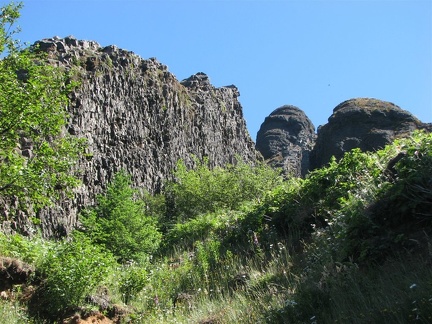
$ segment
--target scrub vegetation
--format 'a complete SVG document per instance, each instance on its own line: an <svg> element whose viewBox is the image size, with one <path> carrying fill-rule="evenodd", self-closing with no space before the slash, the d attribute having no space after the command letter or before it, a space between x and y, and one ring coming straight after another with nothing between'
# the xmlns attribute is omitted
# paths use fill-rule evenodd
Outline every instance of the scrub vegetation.
<svg viewBox="0 0 432 324"><path fill-rule="evenodd" d="M166 184L167 191L157 196L141 195L131 188L125 173L118 174L104 194L99 197L97 206L83 213L83 227L65 241L46 241L36 236L32 238L1 234L0 245L3 257L15 258L35 269L25 285L13 285L11 297L1 302L1 310L12 323L24 317L30 322L50 322L64 317L100 311L107 316L118 316L120 322L154 323L347 323L383 322L387 323L430 322L432 314L431 275L432 165L432 135L419 132L408 138L398 140L376 153L349 152L338 162L333 160L327 167L313 171L304 179L294 178L282 179L276 171L263 166L248 166L241 163L222 169L209 170L204 163L192 170L186 170L181 162L175 173L175 181ZM250 196L245 193L232 206L230 193L219 195L220 188L230 183L234 193L235 184L241 185L241 179L247 179ZM34 286L34 292L27 303L21 296L29 285ZM106 303L100 302L102 290ZM195 188L194 200L188 199ZM253 180L250 173L258 175Z"/></svg>
<svg viewBox="0 0 432 324"><path fill-rule="evenodd" d="M0 317L3 323L75 323L93 316L120 323L416 323L432 323L432 134L413 132L410 137L399 139L377 152L365 153L355 149L349 152L339 161L333 160L325 167L312 171L304 178L285 177L264 164L250 165L238 159L237 164L210 169L208 161L196 161L196 167L188 170L181 160L160 194L151 195L133 187L127 172L118 172L94 206L90 206L80 214L80 227L64 240L45 240L35 233L31 236L0 233ZM55 127L45 127L46 118L18 124L9 119L5 104L14 105L0 91L1 125L0 163L1 199L16 195L25 201L40 205L55 204L56 190L72 187L77 183L68 170L80 153L69 147L80 148L75 140L61 137L60 130L67 116L63 112ZM41 102L62 111L63 102L50 102L52 93L58 101L58 92L44 87L27 99L18 94L29 87L30 79L20 80L8 57L0 60L0 77L9 77L20 106L39 112ZM57 76L60 71L33 65L35 52L8 51L14 58L24 54L27 71L42 71L43 78L36 79L51 84L47 71ZM15 153L22 132L28 133L38 150L33 159ZM2 27L18 18L20 6L12 4L1 9ZM8 35L0 34L4 48L14 48ZM31 119L33 112L24 110L19 120ZM40 167L39 156L50 169ZM40 135L45 130L56 133Z"/></svg>

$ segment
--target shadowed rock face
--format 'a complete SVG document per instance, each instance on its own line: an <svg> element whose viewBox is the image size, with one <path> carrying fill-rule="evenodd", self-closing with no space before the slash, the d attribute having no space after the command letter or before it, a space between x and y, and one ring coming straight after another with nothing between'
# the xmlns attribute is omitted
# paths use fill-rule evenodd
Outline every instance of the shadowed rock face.
<svg viewBox="0 0 432 324"><path fill-rule="evenodd" d="M408 136L413 130L427 127L409 112L404 110L392 103L375 99L365 98L358 98L345 101L334 108L333 113L328 120L328 123L318 128L317 141L311 156L311 169L322 167L329 162L333 155L339 160L345 152L347 152L354 148L359 148L363 151L374 151L382 148L398 137Z"/></svg>
<svg viewBox="0 0 432 324"><path fill-rule="evenodd" d="M179 159L183 159L188 166L193 164L192 154L199 159L207 156L214 167L234 162L237 154L247 162L254 162L259 156L247 131L241 105L238 100L239 92L235 86L215 88L204 73L200 73L180 82L168 70L166 66L153 59L145 60L131 52L112 46L102 47L96 42L78 40L72 37L47 39L37 42L39 50L47 52L51 64L72 70L81 85L71 96L71 102L68 108L70 115L68 133L88 139L87 157L80 162L79 168L83 185L77 190L74 198L64 202L55 208L41 212L42 230L45 237L61 236L68 233L77 223L77 214L82 207L92 205L96 194L101 193L116 171L124 169L131 174L135 186L143 188L156 193L171 173ZM32 224L21 219L18 227L22 229Z"/></svg>
<svg viewBox="0 0 432 324"><path fill-rule="evenodd" d="M261 126L257 136L256 148L272 166L282 168L286 174L290 174L296 176L304 176L309 169L309 154L313 147L315 139L315 129L312 123L302 110L294 106L288 105L279 108L272 112L265 120Z"/></svg>

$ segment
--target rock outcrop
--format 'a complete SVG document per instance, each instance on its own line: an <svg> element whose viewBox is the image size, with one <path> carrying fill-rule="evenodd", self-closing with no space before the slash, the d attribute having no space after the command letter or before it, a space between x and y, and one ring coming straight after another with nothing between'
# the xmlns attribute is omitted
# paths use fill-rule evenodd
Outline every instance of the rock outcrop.
<svg viewBox="0 0 432 324"><path fill-rule="evenodd" d="M354 148L359 148L363 151L376 151L391 143L394 139L410 135L413 130L421 129L432 133L432 124L423 123L409 112L404 110L392 103L372 98L357 98L344 101L336 107L325 125L319 127L316 135L314 131L314 126L301 109L293 106L283 106L275 110L266 118L257 135L256 148L270 165L283 168L286 173L296 176L304 176L309 171L326 165L334 155L338 160L347 152Z"/></svg>
<svg viewBox="0 0 432 324"><path fill-rule="evenodd" d="M333 113L328 120L328 123L318 128L317 139L316 143L311 155L311 169L322 167L329 162L333 155L339 160L344 153L354 148L359 148L363 151L374 151L382 148L386 145L392 142L395 138L407 136L416 129L427 128L427 126L417 119L414 115L392 103L380 100L368 98L357 98L343 102L333 109Z"/></svg>
<svg viewBox="0 0 432 324"><path fill-rule="evenodd" d="M257 150L261 153L266 161L271 165L275 167L282 168L287 175L300 176L304 176L309 169L309 155L315 143L315 129L312 123L302 110L294 106L289 105L285 105L273 111L265 120L261 126L257 135L256 146Z"/></svg>
<svg viewBox="0 0 432 324"><path fill-rule="evenodd" d="M72 94L69 108L70 117L68 133L88 139L86 158L81 161L79 167L83 185L77 190L74 198L63 202L54 209L44 210L40 215L43 234L48 237L65 235L76 225L78 212L84 206L92 205L96 194L100 193L116 172L123 168L130 173L135 186L154 192L159 191L165 179L169 177L178 160L182 159L190 166L193 162L193 155L200 159L207 156L212 166L220 166L235 162L236 155L248 162L254 162L259 156L247 131L241 105L238 100L239 92L235 85L217 88L211 85L208 77L203 73L198 73L181 82L154 58L145 60L131 52L113 46L101 47L97 42L77 40L73 37L55 38L35 42L38 49L48 53L50 63L68 69L81 84ZM20 229L31 224L19 224Z"/></svg>

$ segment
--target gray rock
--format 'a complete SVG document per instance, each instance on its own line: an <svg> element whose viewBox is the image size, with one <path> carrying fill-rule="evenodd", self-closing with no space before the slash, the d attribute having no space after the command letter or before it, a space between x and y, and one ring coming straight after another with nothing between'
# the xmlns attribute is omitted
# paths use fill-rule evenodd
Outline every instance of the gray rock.
<svg viewBox="0 0 432 324"><path fill-rule="evenodd" d="M266 161L272 166L282 168L286 174L297 176L304 176L309 169L309 154L313 147L315 140L315 129L312 123L302 110L294 106L289 105L285 105L273 111L265 120L261 126L257 136L256 148L263 156Z"/></svg>
<svg viewBox="0 0 432 324"><path fill-rule="evenodd" d="M232 86L217 88L211 85L208 77L203 73L198 73L180 83L168 69L154 58L146 60L128 51L112 46L102 47L96 42L78 40L70 36L63 39L45 39L34 44L41 50L47 52L51 63L73 71L81 83L80 87L72 94L69 108L70 118L68 128L68 133L88 139L88 149L78 168L83 185L77 189L74 197L63 201L54 208L43 210L40 214L43 236L50 237L66 235L77 223L77 215L83 207L93 205L97 194L101 193L116 172L124 168L131 175L134 185L153 193L160 191L165 180L169 178L178 160L183 159L189 167L194 164L193 155L200 159L208 156L211 166L221 166L235 162L236 154L251 164L261 156L257 152L247 130L241 105L237 99L239 95L237 88Z"/></svg>
<svg viewBox="0 0 432 324"><path fill-rule="evenodd" d="M373 151L378 150L390 143L396 138L410 135L413 130L422 128L427 129L427 125L420 121L409 112L404 110L392 103L375 99L367 98L356 98L344 102L335 107L326 125L318 127L318 134L317 141L311 156L311 169L322 167L327 164L334 155L338 160L347 152L354 148L359 148L363 151Z"/></svg>

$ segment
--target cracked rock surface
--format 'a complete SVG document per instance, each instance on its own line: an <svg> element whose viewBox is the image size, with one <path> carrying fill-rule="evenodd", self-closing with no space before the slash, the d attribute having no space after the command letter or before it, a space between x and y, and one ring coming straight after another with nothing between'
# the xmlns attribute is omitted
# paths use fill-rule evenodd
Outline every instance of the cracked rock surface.
<svg viewBox="0 0 432 324"><path fill-rule="evenodd" d="M46 209L40 213L43 235L47 237L64 236L76 225L78 212L84 207L94 204L95 196L100 193L118 170L125 169L132 177L134 186L143 188L152 193L158 192L175 167L178 160L183 159L187 165L193 165L193 156L201 159L207 156L212 166L222 166L234 162L237 155L247 162L254 162L261 156L257 152L247 130L241 105L238 100L239 92L236 86L214 87L206 74L200 72L181 82L162 64L155 59L144 59L133 53L113 46L102 47L97 42L78 40L73 37L60 38L55 37L35 42L38 49L47 53L50 64L72 71L80 86L72 94L68 109L70 116L67 131L73 135L86 138L88 142L86 155L78 166L83 185L77 189L74 198L66 200L54 208ZM17 224L21 229L32 226L21 217L22 224Z"/></svg>

